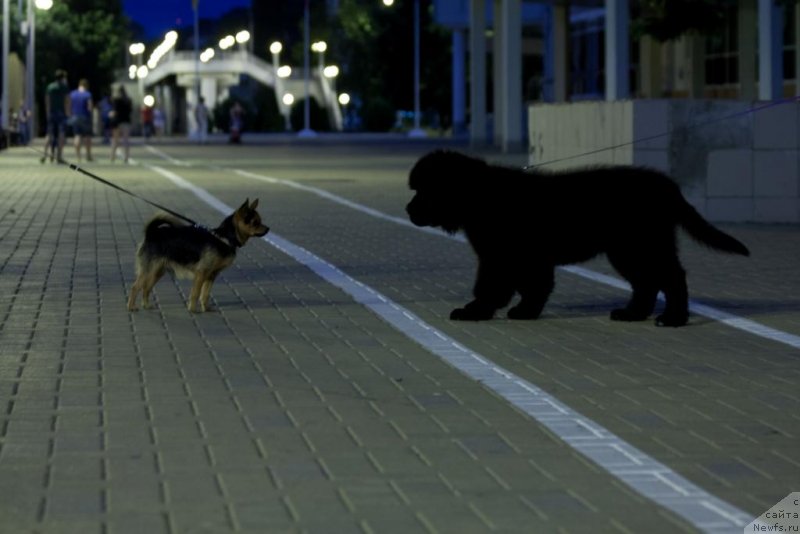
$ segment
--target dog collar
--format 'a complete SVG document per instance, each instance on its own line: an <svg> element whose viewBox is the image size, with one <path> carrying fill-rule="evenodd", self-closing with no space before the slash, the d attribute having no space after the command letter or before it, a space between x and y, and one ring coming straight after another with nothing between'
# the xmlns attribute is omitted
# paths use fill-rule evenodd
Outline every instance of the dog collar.
<svg viewBox="0 0 800 534"><path fill-rule="evenodd" d="M241 247L242 245L234 233L233 239L235 242L231 244L231 240L219 234L213 230L203 225L196 224L195 227L206 232L210 234L216 238L227 246L235 250Z"/></svg>

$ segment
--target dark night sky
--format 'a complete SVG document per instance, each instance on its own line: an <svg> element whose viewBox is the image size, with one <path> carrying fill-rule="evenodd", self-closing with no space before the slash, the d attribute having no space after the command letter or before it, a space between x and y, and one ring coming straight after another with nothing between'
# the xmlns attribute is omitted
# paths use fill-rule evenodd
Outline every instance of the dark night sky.
<svg viewBox="0 0 800 534"><path fill-rule="evenodd" d="M162 35L171 29L186 25L192 25L193 18L192 0L124 0L124 8L128 17L141 24L145 29L147 35L152 38ZM216 18L234 8L241 7L246 7L250 5L250 0L199 0L199 18Z"/></svg>

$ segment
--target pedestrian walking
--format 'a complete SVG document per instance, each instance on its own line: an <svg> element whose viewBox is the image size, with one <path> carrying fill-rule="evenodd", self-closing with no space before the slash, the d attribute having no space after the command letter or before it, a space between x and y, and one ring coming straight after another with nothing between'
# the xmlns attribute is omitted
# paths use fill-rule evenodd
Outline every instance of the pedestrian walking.
<svg viewBox="0 0 800 534"><path fill-rule="evenodd" d="M69 91L67 85L67 72L61 68L55 71L55 80L47 85L45 92L45 107L47 123L47 136L45 142L45 154L40 160L43 164L47 157L48 147L50 150L50 161L63 162L63 149L66 127L67 111L70 107L69 98Z"/></svg>
<svg viewBox="0 0 800 534"><path fill-rule="evenodd" d="M162 109L157 105L153 110L153 125L155 132L155 137L160 137L164 135L166 119L165 115Z"/></svg>
<svg viewBox="0 0 800 534"><path fill-rule="evenodd" d="M113 108L111 117L112 121L112 135L111 162L115 162L117 149L120 144L120 138L122 141L124 156L124 162L129 163L129 141L131 117L133 107L131 100L128 96L123 86L119 86L117 95L112 102Z"/></svg>
<svg viewBox="0 0 800 534"><path fill-rule="evenodd" d="M101 124L103 140L103 144L110 144L111 134L111 113L113 110L113 105L109 93L105 91L103 97L99 103L99 111L101 120Z"/></svg>
<svg viewBox="0 0 800 534"><path fill-rule="evenodd" d="M201 96L195 109L195 118L198 130L198 139L201 144L205 144L207 142L208 120L209 113L205 103L205 99Z"/></svg>
<svg viewBox="0 0 800 534"><path fill-rule="evenodd" d="M149 137L153 135L154 125L153 126L154 117L153 108L146 104L142 104L140 110L140 114L142 125L143 135L146 142L149 138Z"/></svg>
<svg viewBox="0 0 800 534"><path fill-rule="evenodd" d="M78 84L78 87L70 93L70 124L73 128L74 140L77 161L81 162L81 146L85 147L87 161L93 161L91 152L92 138L92 114L93 108L92 95L89 89L89 82L85 79L81 79Z"/></svg>
<svg viewBox="0 0 800 534"><path fill-rule="evenodd" d="M30 128L30 123L31 113L24 100L20 104L19 110L17 116L18 125L18 130L20 137L20 145L27 145L30 141L31 137Z"/></svg>

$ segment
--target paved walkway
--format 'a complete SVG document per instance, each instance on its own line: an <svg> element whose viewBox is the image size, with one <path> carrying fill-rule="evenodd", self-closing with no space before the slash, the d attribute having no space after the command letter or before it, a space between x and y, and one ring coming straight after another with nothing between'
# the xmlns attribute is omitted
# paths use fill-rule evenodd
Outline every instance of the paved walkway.
<svg viewBox="0 0 800 534"><path fill-rule="evenodd" d="M128 314L124 305L133 279L133 251L153 208L58 165L41 165L33 152L17 149L0 154L0 511L0 532L150 533L243 532L694 532L703 526L652 499L582 453L575 444L475 380L470 379L295 258L262 241L250 242L211 293L218 312L192 315L185 310L188 282L165 279L156 287L155 308ZM435 144L320 141L298 144L277 139L252 146L170 144L133 150L134 165L98 161L85 168L211 226L223 215L165 175L186 181L231 207L258 196L262 215L278 236L328 262L327 267L379 292L421 321L575 411L711 495L754 518L800 487L800 349L697 316L682 330L609 322L608 310L626 300L626 292L567 272L559 272L555 292L540 321L466 324L447 321L449 310L469 299L475 260L465 244L403 225L407 172L417 157ZM800 227L739 225L725 227L751 247L751 259L723 256L686 242L682 249L693 299L793 336L800 336ZM613 274L603 260L586 265L595 272Z"/></svg>

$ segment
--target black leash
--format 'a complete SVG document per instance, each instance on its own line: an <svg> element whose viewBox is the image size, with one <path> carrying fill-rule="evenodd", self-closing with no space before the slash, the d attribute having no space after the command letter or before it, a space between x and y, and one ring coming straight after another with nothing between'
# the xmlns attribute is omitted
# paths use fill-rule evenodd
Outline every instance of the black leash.
<svg viewBox="0 0 800 534"><path fill-rule="evenodd" d="M152 201L116 184L105 179L75 164L68 162L62 158L59 162L65 164L72 170L83 174L97 181L145 202L198 228L206 228L190 218ZM27 148L37 153L46 154L40 150L29 146Z"/></svg>

